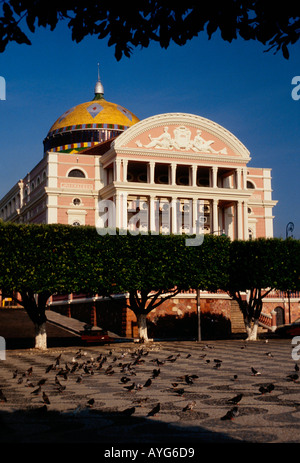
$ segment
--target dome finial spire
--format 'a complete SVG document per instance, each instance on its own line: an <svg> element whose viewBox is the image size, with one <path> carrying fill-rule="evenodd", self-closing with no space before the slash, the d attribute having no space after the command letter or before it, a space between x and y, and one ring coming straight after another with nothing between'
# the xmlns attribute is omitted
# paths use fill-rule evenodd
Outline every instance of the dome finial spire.
<svg viewBox="0 0 300 463"><path fill-rule="evenodd" d="M99 63L97 63L98 65L98 79L96 83L94 91L95 95L94 100L103 98L104 93L104 89L102 84L100 80L100 74Z"/></svg>

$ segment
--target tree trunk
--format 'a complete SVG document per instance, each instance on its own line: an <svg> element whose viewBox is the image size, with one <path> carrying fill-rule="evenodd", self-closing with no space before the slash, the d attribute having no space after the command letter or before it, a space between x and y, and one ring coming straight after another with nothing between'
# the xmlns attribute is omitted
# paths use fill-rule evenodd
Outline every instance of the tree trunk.
<svg viewBox="0 0 300 463"><path fill-rule="evenodd" d="M137 318L138 334L140 341L145 342L149 341L148 337L147 326L147 322L146 317L147 319L147 314L145 313L136 314Z"/></svg>
<svg viewBox="0 0 300 463"><path fill-rule="evenodd" d="M35 348L43 350L46 350L47 348L47 337L46 328L46 324L45 322L41 324L35 324Z"/></svg>
<svg viewBox="0 0 300 463"><path fill-rule="evenodd" d="M258 320L259 319L255 319L253 323L254 324L251 324L251 320L249 321L248 319L244 319L247 336L246 341L256 341L257 339Z"/></svg>

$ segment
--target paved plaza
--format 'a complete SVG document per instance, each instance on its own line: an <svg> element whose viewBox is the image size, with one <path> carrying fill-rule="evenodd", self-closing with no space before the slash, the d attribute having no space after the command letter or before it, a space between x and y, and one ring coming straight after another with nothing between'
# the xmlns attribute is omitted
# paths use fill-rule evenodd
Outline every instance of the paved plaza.
<svg viewBox="0 0 300 463"><path fill-rule="evenodd" d="M130 342L117 342L109 345L50 347L44 353L31 348L6 351L6 360L0 361L0 388L3 395L0 405L1 443L104 443L109 446L136 444L174 444L178 445L206 443L300 443L300 383L288 375L297 374L295 367L296 361L292 357L293 346L290 339L272 339L248 343L241 339L193 342L153 342L145 344Z"/></svg>

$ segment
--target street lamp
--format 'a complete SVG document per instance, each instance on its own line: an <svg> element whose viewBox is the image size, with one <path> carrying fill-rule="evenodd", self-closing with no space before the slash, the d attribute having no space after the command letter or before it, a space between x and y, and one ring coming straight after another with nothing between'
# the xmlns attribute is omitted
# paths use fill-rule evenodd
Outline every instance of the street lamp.
<svg viewBox="0 0 300 463"><path fill-rule="evenodd" d="M286 238L290 237L293 238L293 235L290 235L289 237L289 233L292 233L294 229L294 224L293 222L289 222L286 226ZM291 315L290 298L290 290L288 290L287 293L288 299L289 317L289 323L291 323Z"/></svg>

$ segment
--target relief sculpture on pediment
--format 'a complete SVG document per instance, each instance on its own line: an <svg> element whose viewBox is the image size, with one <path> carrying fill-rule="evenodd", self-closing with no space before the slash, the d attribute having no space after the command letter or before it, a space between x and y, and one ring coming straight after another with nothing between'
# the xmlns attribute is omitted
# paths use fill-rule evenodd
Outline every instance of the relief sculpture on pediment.
<svg viewBox="0 0 300 463"><path fill-rule="evenodd" d="M176 127L173 131L173 138L169 131L169 127L165 126L163 130L163 133L157 137L152 137L151 133L148 135L150 140L149 144L143 144L138 140L136 142L137 146L147 148L163 149L168 150L176 150L183 151L192 150L195 152L208 152L214 154L227 154L227 150L225 146L222 150L216 150L211 146L216 142L213 140L205 140L202 136L202 131L198 128L196 135L192 140L192 135L191 130L184 126L180 126Z"/></svg>

